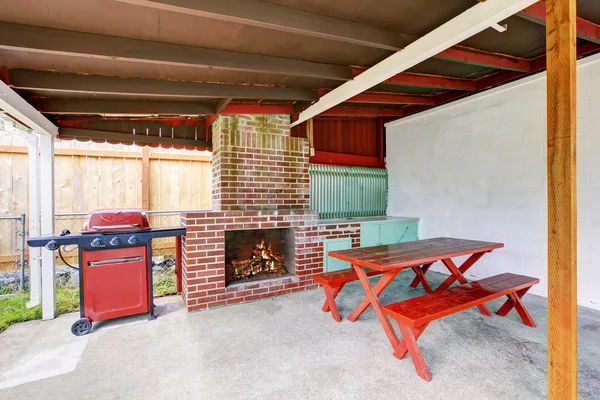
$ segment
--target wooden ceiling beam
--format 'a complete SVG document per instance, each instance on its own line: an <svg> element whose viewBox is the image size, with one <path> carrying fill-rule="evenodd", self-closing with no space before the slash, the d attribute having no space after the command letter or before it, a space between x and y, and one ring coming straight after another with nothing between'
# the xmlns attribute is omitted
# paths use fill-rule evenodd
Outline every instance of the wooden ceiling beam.
<svg viewBox="0 0 600 400"><path fill-rule="evenodd" d="M414 104L425 105L435 105L435 96L427 95L415 95L398 93L382 92L364 92L345 101L345 103L361 103L384 104L410 105ZM318 91L320 96L323 96L332 91L330 90L322 89Z"/></svg>
<svg viewBox="0 0 600 400"><path fill-rule="evenodd" d="M294 104L272 104L250 103L231 103L225 107L221 113L225 115L230 114L281 114L292 115L294 112Z"/></svg>
<svg viewBox="0 0 600 400"><path fill-rule="evenodd" d="M63 115L74 114L96 114L135 115L206 115L215 114L215 106L211 103L175 102L161 101L137 101L115 100L51 99L35 99L30 102L40 111L45 114L59 114Z"/></svg>
<svg viewBox="0 0 600 400"><path fill-rule="evenodd" d="M316 90L274 87L218 84L130 78L123 78L92 75L66 74L45 71L17 70L9 70L9 78L12 86L19 89L48 91L49 92L71 92L97 94L99 93L110 94L151 96L202 98L229 98L253 100L273 100L286 101L305 100L309 101L318 99Z"/></svg>
<svg viewBox="0 0 600 400"><path fill-rule="evenodd" d="M211 148L211 142L199 140L152 136L141 134L134 135L130 133L124 133L108 131L94 130L74 128L59 127L59 138L86 139L96 141L113 141L121 143L133 143L141 145L153 144L175 146L201 148Z"/></svg>
<svg viewBox="0 0 600 400"><path fill-rule="evenodd" d="M123 2L161 10L253 26L359 45L393 51L398 51L420 38L415 36L327 16L257 0L199 0L195 1L185 0L118 0ZM527 70L527 60L517 57L474 49L462 46L456 46L448 51L442 52L434 57L451 61L493 68L523 71Z"/></svg>
<svg viewBox="0 0 600 400"><path fill-rule="evenodd" d="M404 86L423 87L440 89L459 90L472 91L476 90L476 83L474 79L455 78L435 75L421 74L407 72L403 72L386 80L384 83ZM367 70L367 68L353 66L352 70L355 77Z"/></svg>
<svg viewBox="0 0 600 400"><path fill-rule="evenodd" d="M436 58L457 62L490 68L515 71L526 72L530 71L530 60L523 58L497 53L489 52L458 45L445 50L437 54Z"/></svg>
<svg viewBox="0 0 600 400"><path fill-rule="evenodd" d="M404 115L403 109L387 109L379 108L357 107L340 106L336 106L318 115L320 116L341 117L400 117Z"/></svg>
<svg viewBox="0 0 600 400"><path fill-rule="evenodd" d="M600 44L600 25L594 23L581 17L577 17L576 22L577 37L584 40L598 44ZM546 4L543 0L525 9L516 15L522 18L538 24L544 26L546 25Z"/></svg>
<svg viewBox="0 0 600 400"><path fill-rule="evenodd" d="M412 36L384 29L369 26L354 22L309 12L298 9L265 2L257 0L162 0L119 0L119 1L155 9L162 10L264 28L342 42L395 51L414 40Z"/></svg>
<svg viewBox="0 0 600 400"><path fill-rule="evenodd" d="M231 98L222 98L217 101L216 107L215 114L220 114L228 105L233 99Z"/></svg>
<svg viewBox="0 0 600 400"><path fill-rule="evenodd" d="M94 59L115 60L156 64L219 69L225 70L311 77L344 81L352 78L350 67L337 65L276 57L164 43L143 40L123 38L40 27L4 22L0 22L0 48L49 54L60 54Z"/></svg>

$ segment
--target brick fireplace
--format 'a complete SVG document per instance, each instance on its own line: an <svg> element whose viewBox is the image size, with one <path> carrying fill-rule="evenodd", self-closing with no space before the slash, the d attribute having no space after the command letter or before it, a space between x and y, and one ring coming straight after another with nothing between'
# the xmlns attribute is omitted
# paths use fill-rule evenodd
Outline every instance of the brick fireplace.
<svg viewBox="0 0 600 400"><path fill-rule="evenodd" d="M240 303L317 287L310 276L322 271L323 251L316 211L309 210L309 148L306 139L290 137L288 115L226 115L217 117L213 125L213 211L182 213L182 223L188 230L183 240L182 257L182 291L184 300L189 311ZM266 230L287 229L285 250L274 250L286 265L286 273L264 273L264 264L261 279L239 279L234 282L226 280L226 239L241 236L230 233L245 232L243 237L254 234L258 244L267 237L266 245L276 246L275 239Z"/></svg>

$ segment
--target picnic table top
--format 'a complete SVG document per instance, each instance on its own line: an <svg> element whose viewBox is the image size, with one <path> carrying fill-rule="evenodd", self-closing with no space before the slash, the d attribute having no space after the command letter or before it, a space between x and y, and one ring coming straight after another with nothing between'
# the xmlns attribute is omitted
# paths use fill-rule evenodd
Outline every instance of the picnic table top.
<svg viewBox="0 0 600 400"><path fill-rule="evenodd" d="M477 253L491 251L495 249L504 247L503 243L490 242L446 237L435 238L402 243L369 247L356 248L345 250L332 251L328 253L329 256L355 264L380 271L385 271L400 268L405 268L432 263L439 260Z"/></svg>

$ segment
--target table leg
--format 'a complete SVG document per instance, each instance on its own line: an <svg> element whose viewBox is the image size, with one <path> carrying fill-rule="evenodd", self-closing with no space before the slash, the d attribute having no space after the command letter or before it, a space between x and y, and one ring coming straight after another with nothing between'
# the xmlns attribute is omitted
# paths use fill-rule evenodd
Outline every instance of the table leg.
<svg viewBox="0 0 600 400"><path fill-rule="evenodd" d="M384 273L380 279L377 283L374 288L375 294L378 297L389 284L393 281L400 271L392 271ZM367 295L353 311L348 317L348 321L352 322L356 321L368 307L370 303ZM363 271L361 267L362 272Z"/></svg>
<svg viewBox="0 0 600 400"><path fill-rule="evenodd" d="M417 273L417 277L414 278L410 286L414 288L417 288L418 284L422 281L419 278L418 274ZM426 264L421 267L420 268L424 276L432 265L432 263L428 263L430 264Z"/></svg>
<svg viewBox="0 0 600 400"><path fill-rule="evenodd" d="M454 278L453 283L454 280L458 280L460 284L467 284L468 282L466 278L465 278L461 269L457 268L456 264L450 259L443 259L442 261L444 264L452 274ZM491 316L492 314L488 307L484 303L477 306L481 313L487 316ZM442 290L446 288L442 288L446 282L451 278L449 277L436 291ZM465 263L469 261L474 256L471 256ZM481 257L480 255L475 261ZM474 264L474 260L471 264ZM465 271L469 269L465 268ZM476 254L481 254L480 252ZM463 264L461 268L465 265Z"/></svg>
<svg viewBox="0 0 600 400"><path fill-rule="evenodd" d="M486 252L482 252L480 253L475 253L470 256L458 269L463 275L467 270L471 268L473 264L477 262ZM458 277L452 273L436 290L443 290L451 286Z"/></svg>
<svg viewBox="0 0 600 400"><path fill-rule="evenodd" d="M425 275L423 271L422 267L416 266L411 268L415 273L417 275L415 279L418 282L420 282L427 293L432 293L432 290L430 285L426 279ZM411 283L411 286L415 287L417 286L413 286Z"/></svg>
<svg viewBox="0 0 600 400"><path fill-rule="evenodd" d="M387 337L391 344L393 349L397 347L400 341L393 328L392 324L384 313L380 302L375 291L370 282L366 273L363 268L357 265L352 265L366 293L366 297L373 308L382 326Z"/></svg>

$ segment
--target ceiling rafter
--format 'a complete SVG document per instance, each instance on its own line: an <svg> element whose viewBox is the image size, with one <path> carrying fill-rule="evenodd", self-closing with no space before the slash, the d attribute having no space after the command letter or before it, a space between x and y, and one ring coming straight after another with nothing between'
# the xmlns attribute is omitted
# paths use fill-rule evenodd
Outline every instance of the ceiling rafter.
<svg viewBox="0 0 600 400"><path fill-rule="evenodd" d="M393 51L398 51L420 38L415 36L327 16L257 0L199 0L195 1L185 0L117 0L119 1L155 9L237 23L320 38ZM479 66L520 71L527 71L527 59L460 46L456 46L435 56L441 59Z"/></svg>
<svg viewBox="0 0 600 400"><path fill-rule="evenodd" d="M256 0L193 0L117 0L122 2L167 11L253 26L298 34L388 50L396 51L415 39L412 36L384 29L369 26L354 22L309 12L302 10Z"/></svg>
<svg viewBox="0 0 600 400"><path fill-rule="evenodd" d="M400 117L405 115L403 109L391 109L368 107L336 106L318 115L320 116L341 117Z"/></svg>
<svg viewBox="0 0 600 400"><path fill-rule="evenodd" d="M179 146L188 148L191 147L205 149L211 147L211 142L191 139L152 136L139 134L135 135L128 133L87 129L59 127L59 138L67 139L71 138L76 139L87 139L95 141L113 141L121 143L133 143L142 145L149 144Z"/></svg>
<svg viewBox="0 0 600 400"><path fill-rule="evenodd" d="M496 23L533 4L536 0L488 0L479 3L422 37L399 52L392 55L356 77L351 81L345 83L323 96L315 103L300 113L297 120L290 125L295 126L328 110L402 72L468 38L488 28L491 24Z"/></svg>
<svg viewBox="0 0 600 400"><path fill-rule="evenodd" d="M396 104L400 105L407 104L418 104L435 105L435 97L430 95L418 95L384 92L364 92L345 101L345 103L360 103L383 104ZM328 89L322 89L318 91L319 96L323 96L332 91Z"/></svg>
<svg viewBox="0 0 600 400"><path fill-rule="evenodd" d="M180 45L78 32L4 22L0 22L0 48L29 51L50 54L59 54L98 59L121 60L136 62L206 68L310 77L345 81L352 78L350 67L338 65L252 54Z"/></svg>
<svg viewBox="0 0 600 400"><path fill-rule="evenodd" d="M220 98L276 100L285 101L305 100L309 101L318 99L317 91L308 89L301 89L277 87L232 85L146 79L110 77L95 75L67 74L45 71L39 71L14 69L8 71L11 86L20 89L54 92L71 92L97 94L102 93L109 94L201 98Z"/></svg>
<svg viewBox="0 0 600 400"><path fill-rule="evenodd" d="M577 33L577 37L600 45L600 25L596 24L581 17L577 17L576 25ZM540 1L523 10L516 15L522 18L538 24L544 26L546 25L546 4L544 1Z"/></svg>
<svg viewBox="0 0 600 400"><path fill-rule="evenodd" d="M483 77L476 80L477 86L477 92L492 88L527 76L533 73L543 71L546 67L546 55L544 54L532 59L532 72L528 73L520 73L513 71L504 71ZM445 104L476 93L461 92L459 91L449 91L436 96L436 101L437 105ZM589 42L583 42L577 46L577 57L583 57L595 53L600 52L600 45ZM426 110L432 108L432 106L422 105L414 105L403 108L405 112L404 116L412 115Z"/></svg>
<svg viewBox="0 0 600 400"><path fill-rule="evenodd" d="M455 78L436 75L420 74L407 72L403 72L386 80L384 83L405 86L422 87L442 89L447 89L473 91L476 90L476 84L474 79ZM352 69L354 78L368 69L366 68L353 66Z"/></svg>
<svg viewBox="0 0 600 400"><path fill-rule="evenodd" d="M215 114L215 105L211 103L183 102L155 101L102 100L66 99L46 98L48 99L34 99L30 102L41 112L47 114L104 114L127 115L206 115Z"/></svg>

